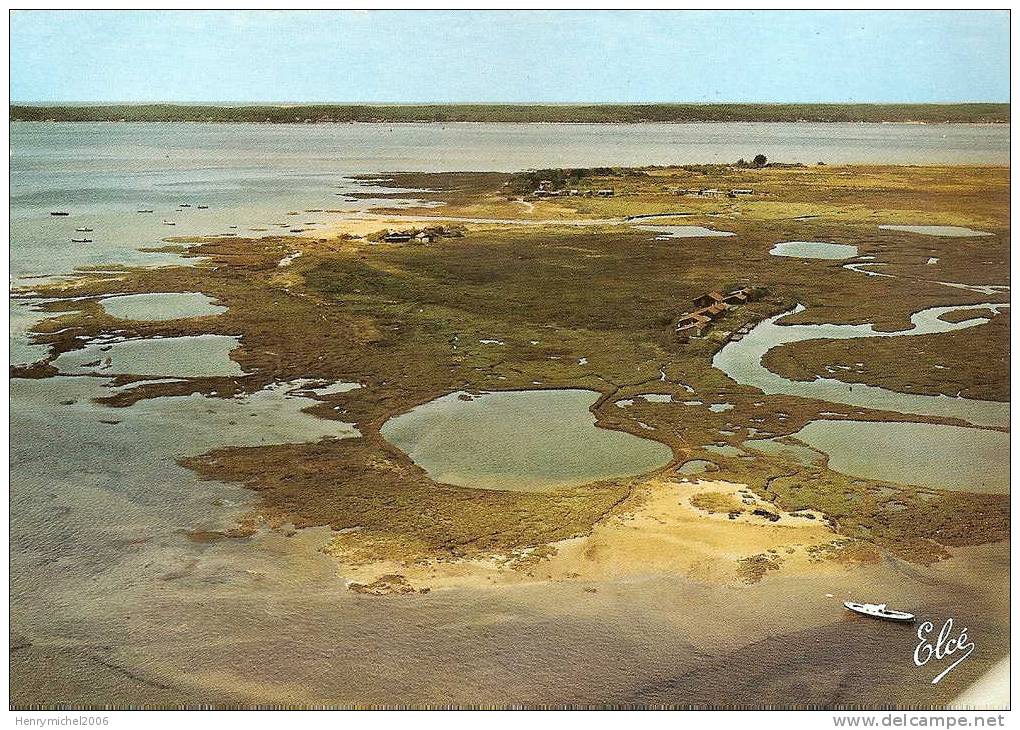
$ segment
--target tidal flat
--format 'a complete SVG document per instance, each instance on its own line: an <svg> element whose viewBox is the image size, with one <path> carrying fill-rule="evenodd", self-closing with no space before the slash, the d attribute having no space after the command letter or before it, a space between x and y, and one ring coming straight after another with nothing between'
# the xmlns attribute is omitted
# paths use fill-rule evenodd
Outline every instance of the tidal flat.
<svg viewBox="0 0 1020 730"><path fill-rule="evenodd" d="M226 432L178 450L151 480L131 481L135 505L191 490L181 510L163 507L108 548L160 566L159 578L127 580L129 565L100 571L101 583L140 608L110 607L97 590L82 597L75 616L101 606L106 624L84 644L67 642L28 597L15 598L14 702L172 705L182 703L578 705L633 702L675 706L947 704L1008 651L1008 495L949 482L901 483L896 475L795 457L788 449L742 449L744 441L787 438L820 421L912 424L1003 434L1005 424L896 409L897 400L839 403L819 392L767 392L729 377L713 360L780 314L777 325L869 326L871 334L907 331L918 312L943 307L945 328L926 335L803 340L758 353L761 367L791 383L821 377L899 394L979 400L995 411L1009 402L1009 168L822 166L752 169L700 166L582 170L569 186L613 194L539 197L528 173L397 173L359 178L359 186L409 190L366 215L352 211L304 236L186 237L157 247L170 265L82 271L76 279L27 283L13 295L34 308L26 329L47 354L11 370L25 396L15 400L16 417L41 425L39 413L73 409L84 430L128 426L131 415L180 398L197 424L205 400L226 399L234 432L250 398L292 387L301 398L299 415L333 425L262 441ZM588 393L585 428L650 445L639 469L593 473L589 482L509 488L506 466L528 461L527 447L505 460L512 423L480 440L469 426L425 432L463 464L493 462L501 483L472 484L470 468L445 481L385 427L444 398L466 407L509 391ZM847 617L840 602L853 598L887 600L929 617L955 616L980 636L981 651L939 686L907 679L912 633ZM200 292L223 309L214 316L134 320L115 316L102 304L112 297ZM724 310L698 336L678 337L677 322L703 294L747 287L755 296ZM830 241L889 275L877 278L843 267L846 260L773 256L778 241ZM679 212L689 224L734 233L730 236L660 240L628 217ZM456 225L463 235L387 244L372 233ZM987 236L939 237L883 227L921 222L985 231ZM180 343L178 359L138 357L138 343ZM46 398L47 382L77 382L72 406ZM158 643L129 638L167 616L170 638ZM22 469L42 484L50 467L26 452ZM743 197L690 197L692 188L752 190ZM981 455L1008 475L1008 453ZM86 499L55 490L53 503ZM204 355L186 343L216 344Z"/></svg>

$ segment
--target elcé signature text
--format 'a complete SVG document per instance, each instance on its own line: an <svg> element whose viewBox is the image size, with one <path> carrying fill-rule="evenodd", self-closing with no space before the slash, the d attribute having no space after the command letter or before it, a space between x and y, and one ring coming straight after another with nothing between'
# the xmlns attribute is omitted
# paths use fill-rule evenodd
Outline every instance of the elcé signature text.
<svg viewBox="0 0 1020 730"><path fill-rule="evenodd" d="M952 618L948 618L939 631L936 637L933 637L934 625L931 621L926 621L919 625L917 632L919 642L914 651L914 664L919 667L926 665L933 658L937 661L942 661L964 652L930 682L935 685L953 669L971 655L975 648L974 642L968 638L967 628L961 629L954 639L954 623Z"/></svg>

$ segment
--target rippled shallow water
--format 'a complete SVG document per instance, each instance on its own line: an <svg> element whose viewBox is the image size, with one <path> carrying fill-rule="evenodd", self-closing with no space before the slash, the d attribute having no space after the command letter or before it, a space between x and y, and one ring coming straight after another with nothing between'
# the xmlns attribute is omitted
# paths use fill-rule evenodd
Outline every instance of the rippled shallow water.
<svg viewBox="0 0 1020 730"><path fill-rule="evenodd" d="M595 416L588 410L599 398L598 392L583 390L496 391L473 396L463 392L449 394L388 420L380 430L383 436L410 456L434 481L477 488L539 491L648 472L666 465L672 457L670 449L661 443L620 432L595 427Z"/></svg>
<svg viewBox="0 0 1020 730"><path fill-rule="evenodd" d="M44 359L49 352L49 346L41 344L36 344L31 341L30 331L35 325L52 316L52 314L38 310L32 301L10 299L9 304L9 365L25 365Z"/></svg>
<svg viewBox="0 0 1020 730"><path fill-rule="evenodd" d="M174 530L229 527L240 505L251 502L252 494L238 485L230 486L202 480L176 460L224 445L246 446L357 437L360 433L350 424L317 418L302 411L316 402L290 393L294 384L278 384L240 398L215 398L198 394L147 399L119 409L94 402L116 391L105 378L60 376L41 380L12 379L11 424L20 436L11 443L11 539L19 548L12 552L12 580L18 585L65 579L72 585L87 575L102 574L135 554L123 541L143 535L162 545L184 540ZM62 567L54 572L43 567L57 555ZM139 566L141 577L168 566ZM227 500L217 510L212 503Z"/></svg>

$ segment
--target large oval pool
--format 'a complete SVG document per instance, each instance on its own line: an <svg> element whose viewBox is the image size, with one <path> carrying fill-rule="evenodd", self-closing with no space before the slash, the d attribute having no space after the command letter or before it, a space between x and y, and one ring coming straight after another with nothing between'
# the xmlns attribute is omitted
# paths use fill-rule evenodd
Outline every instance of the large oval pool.
<svg viewBox="0 0 1020 730"><path fill-rule="evenodd" d="M450 393L388 420L380 430L383 436L410 456L435 481L455 485L497 490L540 491L571 486L617 477L633 476L651 471L670 463L672 451L662 443L621 432L598 428L590 409L600 395L591 390L526 390L470 394L463 392Z"/></svg>

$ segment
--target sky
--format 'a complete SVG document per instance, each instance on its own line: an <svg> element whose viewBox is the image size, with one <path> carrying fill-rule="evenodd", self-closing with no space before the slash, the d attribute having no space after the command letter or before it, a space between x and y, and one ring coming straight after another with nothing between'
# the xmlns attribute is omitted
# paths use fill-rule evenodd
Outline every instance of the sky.
<svg viewBox="0 0 1020 730"><path fill-rule="evenodd" d="M125 11L13 11L10 25L12 102L516 102L906 102L1009 101L1009 12L1005 11Z"/></svg>

